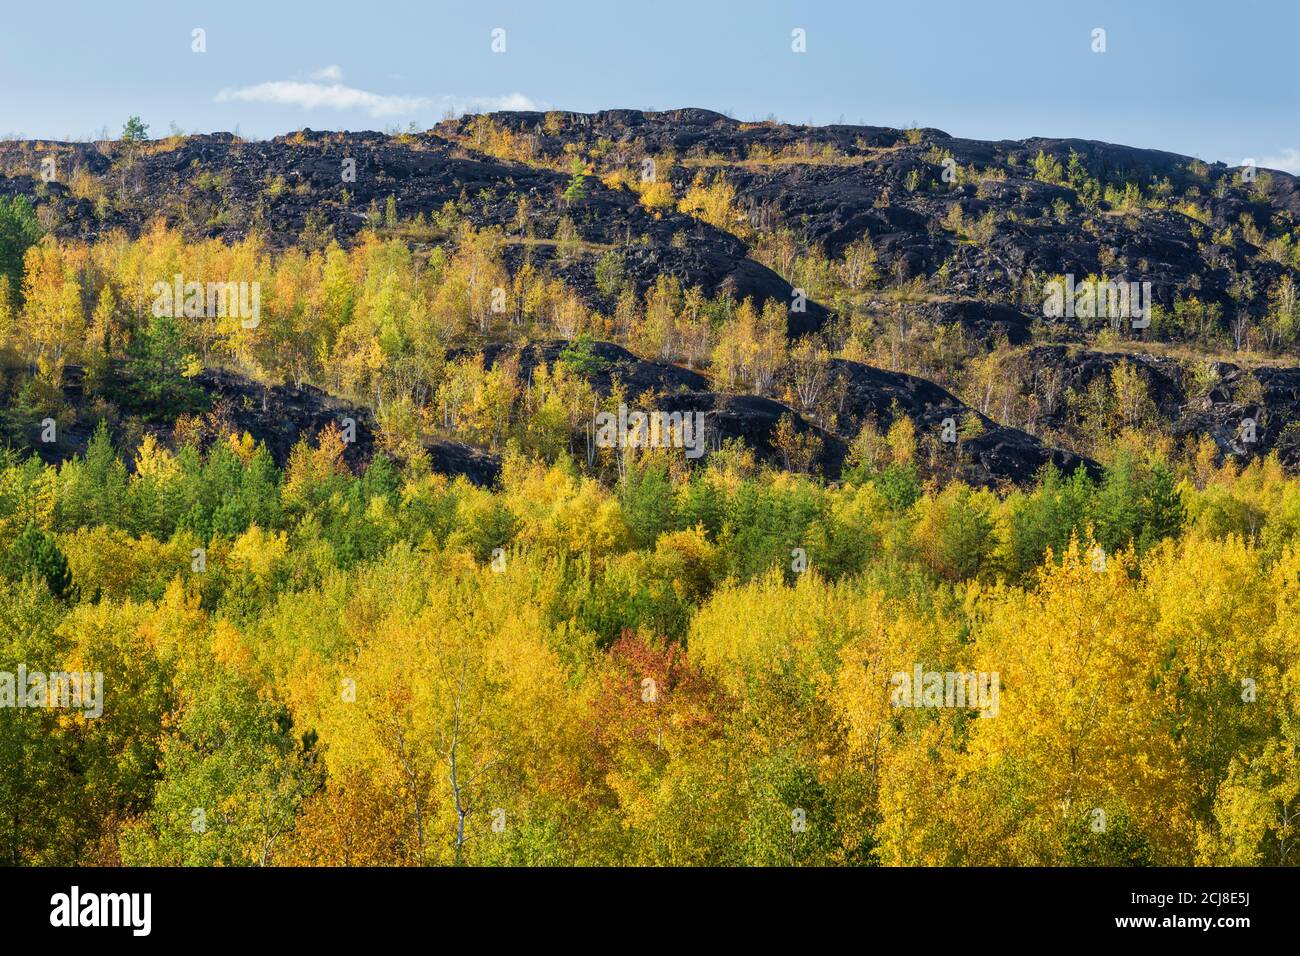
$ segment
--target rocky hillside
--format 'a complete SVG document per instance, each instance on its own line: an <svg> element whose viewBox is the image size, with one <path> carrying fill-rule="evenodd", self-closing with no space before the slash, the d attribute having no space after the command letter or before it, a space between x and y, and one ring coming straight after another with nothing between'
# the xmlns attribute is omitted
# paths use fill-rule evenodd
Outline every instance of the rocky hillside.
<svg viewBox="0 0 1300 956"><path fill-rule="evenodd" d="M986 142L955 138L939 130L743 123L706 110L509 113L462 117L417 134L301 132L256 143L217 133L143 143L0 143L0 196L30 196L45 227L56 236L96 241L118 232L138 236L159 218L193 238L237 240L257 231L275 249L354 243L367 228L404 239L420 256L456 242L455 223L502 230L506 266L548 269L603 315L617 311L616 295L599 274L602 255L617 251L623 280L640 297L666 274L703 293L782 302L790 342L816 333L828 351L816 359L830 405L801 405L785 377L757 395L725 390L708 365L597 342L584 373L602 396L621 383L632 396L655 394L665 409L704 411L718 440L739 436L767 460L792 465L772 439L783 416L817 441L811 468L834 477L864 423L886 429L900 414L912 419L942 469L979 485L1027 481L1046 463L1091 467L1100 413L1087 413L1085 397L1111 387L1118 365L1135 372L1145 391L1140 413L1177 442L1209 435L1222 454L1244 458L1275 451L1288 466L1300 465L1300 372L1293 353L1300 311L1281 291L1297 272L1298 182L1286 173L1229 168L1163 152L1065 138ZM297 436L350 408L363 424L362 454L370 449L370 414L309 386L260 385L231 371L210 370L198 381L213 401L228 399L234 418L283 459ZM1044 316L1042 284L1058 274L1149 283L1154 322ZM530 343L491 341L455 345L448 359L481 352L488 367L509 355L522 370L558 360L569 343L554 336ZM491 454L430 436L436 466L490 482L498 464ZM865 239L872 246L867 278L857 281L847 263Z"/></svg>

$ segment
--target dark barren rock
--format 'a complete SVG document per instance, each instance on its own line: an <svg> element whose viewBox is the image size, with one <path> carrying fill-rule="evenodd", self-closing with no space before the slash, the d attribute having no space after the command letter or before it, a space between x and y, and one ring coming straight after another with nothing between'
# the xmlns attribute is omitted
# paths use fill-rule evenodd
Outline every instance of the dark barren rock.
<svg viewBox="0 0 1300 956"><path fill-rule="evenodd" d="M342 428L345 418L355 423L356 440L345 447L344 459L355 470L362 470L375 454L375 422L370 409L339 400L312 386L280 385L265 387L233 371L207 369L196 379L214 404L227 411L231 421L240 432L247 431L256 441L265 443L274 460L282 467L300 438L314 441L321 432L332 425ZM429 453L435 472L451 475L463 475L478 484L491 484L499 474L500 462L496 456L464 443L431 436L422 442Z"/></svg>
<svg viewBox="0 0 1300 956"><path fill-rule="evenodd" d="M1261 367L1253 369L1243 369L1224 363L1219 367L1221 380L1203 399L1188 406L1175 422L1175 433L1184 436L1209 434L1223 454L1242 460L1274 452L1282 463L1291 468L1300 467L1300 368Z"/></svg>
<svg viewBox="0 0 1300 956"><path fill-rule="evenodd" d="M956 474L972 485L991 486L1007 480L1018 483L1029 481L1049 462L1068 472L1082 465L1095 471L1096 463L1066 450L1048 447L1028 433L1001 425L974 410L936 384L917 377L844 360L831 361L832 373L842 376L847 386L840 417L846 432L851 434L868 421L874 421L883 432L901 415L911 419L921 436L938 437L941 443L945 420L950 418L957 429L972 416L982 427L981 434L952 443Z"/></svg>

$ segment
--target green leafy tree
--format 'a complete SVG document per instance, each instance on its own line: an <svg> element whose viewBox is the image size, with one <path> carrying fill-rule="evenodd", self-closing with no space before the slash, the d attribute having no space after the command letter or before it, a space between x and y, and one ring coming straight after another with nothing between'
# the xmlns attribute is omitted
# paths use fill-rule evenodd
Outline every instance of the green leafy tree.
<svg viewBox="0 0 1300 956"><path fill-rule="evenodd" d="M40 239L42 231L29 200L22 195L8 199L0 198L0 276L7 281L9 294L17 305L21 293L25 253Z"/></svg>
<svg viewBox="0 0 1300 956"><path fill-rule="evenodd" d="M1035 179L1049 183L1061 183L1064 171L1060 162L1054 157L1046 154L1041 149L1034 160Z"/></svg>
<svg viewBox="0 0 1300 956"><path fill-rule="evenodd" d="M0 856L8 866L68 863L59 858L58 843L74 819L69 806L71 791L67 768L72 762L64 737L57 732L58 713L47 708L0 707L0 765L6 769L0 775ZM22 664L32 671L53 671L62 668L62 650L55 633L60 610L43 585L30 578L0 592L0 672L14 674Z"/></svg>
<svg viewBox="0 0 1300 956"><path fill-rule="evenodd" d="M288 836L303 798L320 784L312 756L313 737L297 738L290 718L283 708L260 698L254 686L221 667L201 667L185 681L194 685L175 731L162 742L164 771L150 817L123 835L122 852L125 863L144 865L269 865Z"/></svg>
<svg viewBox="0 0 1300 956"><path fill-rule="evenodd" d="M84 457L68 463L60 475L58 514L60 527L65 529L97 525L121 527L124 515L122 504L127 496L127 470L115 451L107 422L101 418L89 443Z"/></svg>
<svg viewBox="0 0 1300 956"><path fill-rule="evenodd" d="M598 291L607 298L612 299L617 295L623 284L625 266L623 257L615 251L611 250L602 255L596 264L595 278Z"/></svg>
<svg viewBox="0 0 1300 956"><path fill-rule="evenodd" d="M586 168L584 163L576 156L571 165L571 177L562 196L567 205L582 200L586 195Z"/></svg>
<svg viewBox="0 0 1300 956"><path fill-rule="evenodd" d="M178 414L198 410L203 392L188 381L193 365L193 357L186 349L179 323L171 316L153 316L147 327L137 335L128 348L127 374L129 391L123 397L127 404L170 420Z"/></svg>
<svg viewBox="0 0 1300 956"><path fill-rule="evenodd" d="M134 145L145 141L147 137L149 126L143 122L139 116L132 114L124 125L121 136L123 142Z"/></svg>
<svg viewBox="0 0 1300 956"><path fill-rule="evenodd" d="M586 379L608 369L609 363L595 352L591 336L584 332L567 344L561 351L557 361Z"/></svg>

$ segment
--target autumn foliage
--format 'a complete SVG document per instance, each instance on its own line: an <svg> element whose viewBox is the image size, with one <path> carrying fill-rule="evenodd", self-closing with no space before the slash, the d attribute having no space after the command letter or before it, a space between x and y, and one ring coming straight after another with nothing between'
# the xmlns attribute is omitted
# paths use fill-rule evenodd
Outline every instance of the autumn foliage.
<svg viewBox="0 0 1300 956"><path fill-rule="evenodd" d="M725 458L678 479L642 464L613 488L561 466L515 457L494 491L378 460L361 476L339 463L335 435L296 450L282 475L257 447L236 440L176 453L146 442L128 471L103 431L86 455L56 468L6 456L0 464L0 524L8 585L0 595L0 667L103 672L102 717L45 709L0 709L2 848L9 863L408 865L435 864L1292 864L1300 769L1297 760L1300 486L1269 462L1178 477L1173 512L1154 495L1163 464L1139 460L1097 479L1048 475L1036 488L1003 496L954 485L899 491L908 471L889 454L835 487ZM914 669L999 674L999 711L894 706L890 679Z"/></svg>

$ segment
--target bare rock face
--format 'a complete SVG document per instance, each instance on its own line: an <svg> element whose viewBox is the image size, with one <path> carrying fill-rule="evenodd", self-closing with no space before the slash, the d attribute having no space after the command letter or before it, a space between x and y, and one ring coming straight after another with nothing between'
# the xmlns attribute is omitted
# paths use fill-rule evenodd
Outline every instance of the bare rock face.
<svg viewBox="0 0 1300 956"><path fill-rule="evenodd" d="M1300 467L1300 368L1264 367L1245 369L1223 362L1217 370L1220 374L1219 382L1200 401L1189 404L1175 423L1175 432L1182 436L1210 435L1223 454L1242 461L1275 452L1283 465L1292 468Z"/></svg>
<svg viewBox="0 0 1300 956"><path fill-rule="evenodd" d="M656 406L666 412L703 416L706 453L717 452L728 440L741 439L754 452L759 460L782 467L806 468L813 473L833 477L839 474L845 462L847 446L843 439L807 421L784 404L760 396L727 394L712 392L688 393L665 396ZM805 439L811 437L812 458L806 465L792 460L791 454L776 442L779 423L786 416L790 417L796 435Z"/></svg>
<svg viewBox="0 0 1300 956"><path fill-rule="evenodd" d="M1033 378L1040 381L1049 376L1053 377L1051 393L1054 399L1045 409L1045 420L1056 426L1064 420L1065 396L1072 392L1080 396L1096 383L1108 384L1117 366L1124 364L1130 365L1143 382L1157 410L1164 416L1172 419L1180 414L1187 401L1182 382L1185 370L1175 361L1140 353L1110 353L1066 346L1038 346L1029 350L1027 357Z"/></svg>
<svg viewBox="0 0 1300 956"><path fill-rule="evenodd" d="M265 444L273 459L283 468L293 448L301 439L314 443L321 433L332 426L355 437L345 445L344 459L354 471L364 470L376 453L374 416L370 409L339 400L312 386L279 385L267 387L234 372L209 369L196 378L212 402L239 432L248 432L255 441ZM436 437L426 437L422 441L435 471L452 476L463 475L478 484L490 485L499 474L500 462L496 456L467 444Z"/></svg>
<svg viewBox="0 0 1300 956"><path fill-rule="evenodd" d="M847 387L839 418L845 431L854 432L869 420L884 431L903 415L912 421L921 437L931 439L949 460L949 471L971 485L992 486L1007 482L1021 483L1030 481L1049 463L1066 472L1081 466L1095 471L1096 463L1072 452L1044 445L1039 439L1020 430L1003 426L973 409L936 384L917 377L844 360L831 361L832 374L842 376Z"/></svg>
<svg viewBox="0 0 1300 956"><path fill-rule="evenodd" d="M1003 303L972 300L937 303L933 308L937 322L942 325L956 325L974 342L985 348L991 348L1003 341L1012 346L1022 345L1030 341L1032 317L1019 309Z"/></svg>

